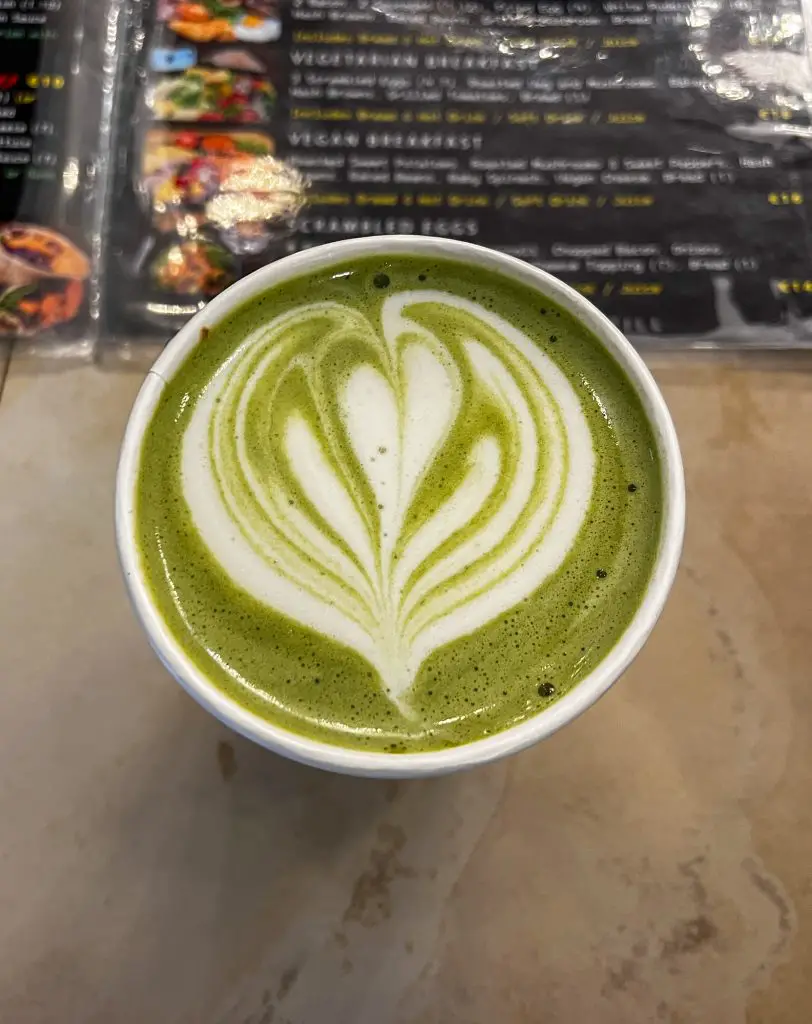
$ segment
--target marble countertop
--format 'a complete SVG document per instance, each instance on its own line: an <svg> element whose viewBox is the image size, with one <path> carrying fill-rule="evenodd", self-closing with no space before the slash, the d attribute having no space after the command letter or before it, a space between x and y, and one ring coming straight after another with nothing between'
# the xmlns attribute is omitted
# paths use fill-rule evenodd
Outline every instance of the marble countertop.
<svg viewBox="0 0 812 1024"><path fill-rule="evenodd" d="M12 363L0 405L0 1018L4 1024L743 1024L806 1024L812 1003L812 626L812 377L811 368L735 367L696 360L654 367L677 421L686 463L690 515L683 564L668 608L642 656L602 702L551 740L495 766L436 780L386 783L332 776L289 763L228 732L174 685L151 653L127 605L113 549L112 492L117 449L140 376L88 367L54 371Z"/></svg>

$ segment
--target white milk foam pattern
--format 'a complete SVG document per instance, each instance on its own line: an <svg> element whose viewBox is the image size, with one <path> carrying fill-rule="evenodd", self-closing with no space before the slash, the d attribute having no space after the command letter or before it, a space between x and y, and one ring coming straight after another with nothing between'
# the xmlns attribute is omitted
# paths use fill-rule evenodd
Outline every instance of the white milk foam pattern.
<svg viewBox="0 0 812 1024"><path fill-rule="evenodd" d="M183 439L182 488L200 536L231 579L252 596L291 619L356 651L375 668L390 699L408 715L408 691L425 659L438 648L479 629L529 596L561 565L576 540L591 500L595 463L592 439L580 402L564 374L523 332L477 303L437 290L412 290L387 297L377 326L352 307L317 301L284 314L252 332L218 372L196 405ZM272 381L269 403L287 375L312 363L314 346L325 351L358 337L377 352L387 372L361 359L327 400L338 405L347 446L358 463L339 458L323 410L324 396L310 394L320 414L315 425L303 410L290 409L275 448L260 474L247 442L249 407L259 383ZM512 453L490 432L471 439L465 472L456 490L402 541L413 500L461 414L461 370L471 374L498 409L510 435ZM473 336L461 344L467 367L461 367L442 337L409 318L409 309L426 306L470 319ZM358 466L381 511L372 516L359 494ZM303 355L301 332L316 324L323 328Z"/></svg>

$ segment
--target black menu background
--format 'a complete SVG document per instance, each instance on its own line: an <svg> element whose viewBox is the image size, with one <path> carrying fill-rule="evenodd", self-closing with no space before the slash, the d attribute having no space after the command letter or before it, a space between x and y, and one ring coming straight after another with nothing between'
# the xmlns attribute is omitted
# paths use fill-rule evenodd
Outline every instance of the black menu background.
<svg viewBox="0 0 812 1024"><path fill-rule="evenodd" d="M30 224L54 230L89 255L93 216L88 189L100 140L97 105L101 95L102 39L98 18L94 27L88 13L91 8L84 0L2 0L0 7L0 223ZM42 332L45 341L87 340L92 334L86 295L78 314ZM92 5L98 14L102 5ZM82 287L87 294L89 280Z"/></svg>
<svg viewBox="0 0 812 1024"><path fill-rule="evenodd" d="M239 267L241 273L302 247L360 234L419 233L466 239L517 255L571 283L633 337L670 345L795 345L809 342L812 292L808 207L812 190L812 129L804 97L810 93L802 8L797 0L726 1L706 6L685 0L586 0L500 3L483 0L420 3L358 0L296 0L279 4L283 35L275 42L239 44L273 57L279 96L270 131L278 156L295 164L311 180L309 199L295 231ZM139 139L145 130L142 98L150 47L172 45L171 32L155 23L152 3L131 3L130 41L116 105L118 122L116 171L103 266L104 338L167 338L196 305L159 301L142 268L157 245L150 219L136 196Z"/></svg>

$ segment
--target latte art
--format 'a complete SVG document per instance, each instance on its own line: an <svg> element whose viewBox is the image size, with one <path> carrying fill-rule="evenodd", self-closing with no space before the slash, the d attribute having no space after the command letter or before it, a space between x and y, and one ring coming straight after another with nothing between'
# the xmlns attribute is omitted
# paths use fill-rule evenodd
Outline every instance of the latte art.
<svg viewBox="0 0 812 1024"><path fill-rule="evenodd" d="M228 698L281 728L331 744L387 752L440 750L498 732L531 718L599 666L632 620L656 559L662 491L656 441L634 388L610 354L577 319L536 290L502 275L452 260L378 255L318 269L271 287L211 326L164 385L143 439L136 489L136 529L142 572L155 608L183 655Z"/></svg>
<svg viewBox="0 0 812 1024"><path fill-rule="evenodd" d="M431 652L480 628L533 593L564 562L581 528L591 499L595 462L590 431L578 398L564 374L521 330L480 304L442 290L407 290L385 298L377 323L345 304L315 301L284 313L249 334L214 378L192 414L183 439L182 487L196 527L212 554L236 585L274 610L356 651L373 666L388 697L408 714L408 691ZM450 470L448 486L424 484ZM472 402L476 405L477 430L465 419Z"/></svg>

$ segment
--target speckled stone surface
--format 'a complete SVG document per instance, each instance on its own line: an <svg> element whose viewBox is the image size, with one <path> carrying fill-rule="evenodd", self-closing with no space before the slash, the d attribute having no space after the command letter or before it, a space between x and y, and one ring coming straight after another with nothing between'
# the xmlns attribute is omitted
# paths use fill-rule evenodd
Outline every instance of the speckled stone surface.
<svg viewBox="0 0 812 1024"><path fill-rule="evenodd" d="M685 449L690 519L683 565L670 603L649 645L622 681L588 714L546 743L499 765L433 781L384 783L330 776L286 762L231 734L195 705L166 675L135 624L119 578L113 542L112 493L117 448L140 377L88 368L34 374L12 363L0 406L0 1020L6 1024L352 1024L807 1024L812 1004L812 574L812 367L746 369L690 361L657 367Z"/></svg>

